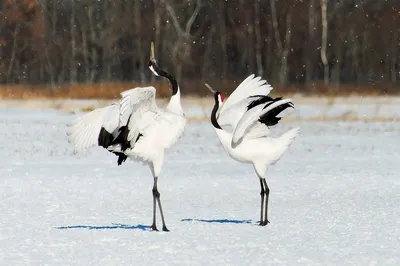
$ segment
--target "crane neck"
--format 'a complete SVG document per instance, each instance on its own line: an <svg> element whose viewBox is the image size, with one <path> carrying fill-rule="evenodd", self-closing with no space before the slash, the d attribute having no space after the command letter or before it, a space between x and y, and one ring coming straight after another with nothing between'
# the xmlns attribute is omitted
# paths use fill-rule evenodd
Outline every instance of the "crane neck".
<svg viewBox="0 0 400 266"><path fill-rule="evenodd" d="M167 106L167 110L171 112L179 115L183 115L183 110L181 105L180 96L180 91L178 85L177 88L176 93L174 93L171 97L169 102Z"/></svg>
<svg viewBox="0 0 400 266"><path fill-rule="evenodd" d="M180 115L184 115L181 105L180 98L180 90L178 84L176 80L172 75L165 71L160 68L155 60L150 60L149 63L149 67L152 72L157 76L167 78L169 81L171 85L172 89L172 95L166 109L171 112Z"/></svg>
<svg viewBox="0 0 400 266"><path fill-rule="evenodd" d="M160 68L157 63L150 61L149 64L150 68L153 72L155 74L161 77L167 78L170 82L172 89L172 95L174 95L178 93L179 89L178 84L176 80L172 75L165 71Z"/></svg>
<svg viewBox="0 0 400 266"><path fill-rule="evenodd" d="M217 129L222 129L217 120L216 116L217 110L218 112L219 106L218 95L216 94L214 95L215 103L213 109L211 113L211 122L213 126Z"/></svg>

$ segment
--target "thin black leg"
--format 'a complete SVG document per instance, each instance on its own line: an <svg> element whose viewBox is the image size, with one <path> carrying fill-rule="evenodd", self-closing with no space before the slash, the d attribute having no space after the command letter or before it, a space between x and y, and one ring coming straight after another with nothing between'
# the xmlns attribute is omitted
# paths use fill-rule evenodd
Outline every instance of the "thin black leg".
<svg viewBox="0 0 400 266"><path fill-rule="evenodd" d="M159 197L159 193L157 189L157 178L155 177L152 191L153 197L153 222L151 228L154 231L158 231L156 224L156 205L157 193Z"/></svg>
<svg viewBox="0 0 400 266"><path fill-rule="evenodd" d="M267 225L269 223L268 216L268 208L269 198L270 190L265 179L263 179L263 180L265 191L266 200L265 205L265 214L264 225Z"/></svg>
<svg viewBox="0 0 400 266"><path fill-rule="evenodd" d="M162 206L160 198L160 194L157 188L157 184L158 178L156 177L154 178L153 193L153 199L156 200L157 200L159 207L160 212L163 226L163 231L169 231L166 225L162 208ZM154 202L153 206L154 208L153 212L155 213L156 204ZM153 224L155 228L155 217L154 219L154 224Z"/></svg>
<svg viewBox="0 0 400 266"><path fill-rule="evenodd" d="M160 194L157 195L159 195L157 199L159 206L161 216L163 227L163 231L167 231L167 232L169 231L167 227L166 226L164 217L162 207L160 198Z"/></svg>
<svg viewBox="0 0 400 266"><path fill-rule="evenodd" d="M264 225L264 200L265 192L263 183L261 178L260 177L260 182L261 190L260 194L261 198L261 207L260 224L258 225Z"/></svg>

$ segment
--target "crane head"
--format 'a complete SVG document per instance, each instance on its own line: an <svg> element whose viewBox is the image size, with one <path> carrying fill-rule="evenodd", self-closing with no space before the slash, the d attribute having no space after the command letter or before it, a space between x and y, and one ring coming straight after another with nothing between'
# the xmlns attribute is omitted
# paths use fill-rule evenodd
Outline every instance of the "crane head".
<svg viewBox="0 0 400 266"><path fill-rule="evenodd" d="M225 95L222 93L218 91L215 91L209 84L205 83L206 88L208 88L214 95L214 96L219 103L222 104L225 99Z"/></svg>
<svg viewBox="0 0 400 266"><path fill-rule="evenodd" d="M152 40L151 44L150 55L150 62L155 63L156 65L156 61L154 51L154 43Z"/></svg>
<svg viewBox="0 0 400 266"><path fill-rule="evenodd" d="M219 99L221 103L224 102L225 98L225 95L224 94L220 92L219 95Z"/></svg>
<svg viewBox="0 0 400 266"><path fill-rule="evenodd" d="M160 76L157 70L158 68L157 62L155 58L154 51L154 43L152 40L151 44L150 55L150 59L148 63L148 66L153 73L157 76Z"/></svg>

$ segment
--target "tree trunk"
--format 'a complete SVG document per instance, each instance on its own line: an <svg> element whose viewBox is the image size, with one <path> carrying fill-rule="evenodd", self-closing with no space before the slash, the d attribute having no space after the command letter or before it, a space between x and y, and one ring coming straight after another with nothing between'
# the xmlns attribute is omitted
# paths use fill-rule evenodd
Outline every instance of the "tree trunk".
<svg viewBox="0 0 400 266"><path fill-rule="evenodd" d="M48 71L48 75L52 90L54 90L56 86L55 85L55 80L54 67L48 50L50 45L46 40L53 39L51 38L55 35L51 35L49 22L48 17L48 1L46 0L42 0L41 3L42 18L44 30L43 42L42 42L45 59L44 63L42 59L40 63L41 72L40 70L41 75L42 75L47 72L43 69L45 69L45 65L47 65Z"/></svg>
<svg viewBox="0 0 400 266"><path fill-rule="evenodd" d="M392 41L391 63L390 71L391 75L391 81L393 84L397 82L397 76L398 74L396 70L396 63L398 59L397 51L400 44L399 45L398 30L396 29L394 29L394 33L392 37ZM400 75L400 71L399 69L399 73Z"/></svg>
<svg viewBox="0 0 400 266"><path fill-rule="evenodd" d="M91 63L90 68L90 72L89 81L91 82L95 81L98 70L98 54L97 49L98 49L96 45L98 39L96 35L96 25L95 20L93 17L93 7L89 6L87 11L88 17L88 21L89 25L88 26L90 38L91 48L86 52L90 53Z"/></svg>
<svg viewBox="0 0 400 266"><path fill-rule="evenodd" d="M342 48L341 41L338 41L336 44L336 49L335 56L336 60L334 66L333 73L334 71L333 77L334 75L333 79L336 85L336 87L339 87L341 80L341 72L342 54Z"/></svg>
<svg viewBox="0 0 400 266"><path fill-rule="evenodd" d="M70 83L75 83L77 80L77 71L76 56L77 52L76 43L76 25L77 27L75 20L75 0L71 0L71 10L70 25L71 45L71 52L70 73Z"/></svg>
<svg viewBox="0 0 400 266"><path fill-rule="evenodd" d="M87 33L85 29L81 29L82 35L82 48L83 58L85 69L85 80L86 82L90 80L90 75L91 69L90 71L89 56L89 51L87 43Z"/></svg>
<svg viewBox="0 0 400 266"><path fill-rule="evenodd" d="M283 45L281 40L275 4L276 0L270 0L272 19L277 47L278 53L280 57L280 68L278 76L279 84L281 85L285 85L287 80L287 59L289 50L289 46L291 37L291 10L288 10L286 16L286 32L285 36L284 45Z"/></svg>
<svg viewBox="0 0 400 266"><path fill-rule="evenodd" d="M145 80L144 65L146 63L144 53L140 51L143 51L143 46L141 34L142 33L141 8L141 1L139 0L135 0L134 12L135 20L136 43L138 54L137 52L137 57L133 57L133 60L139 60L138 68L140 76L140 82L144 82ZM134 66L136 65L135 63Z"/></svg>
<svg viewBox="0 0 400 266"><path fill-rule="evenodd" d="M210 75L210 74L209 70L213 68L210 63L209 57L210 58L211 58L210 53L211 55L210 51L212 51L213 37L215 31L215 27L212 27L210 31L209 31L207 35L208 35L206 40L207 40L205 44L205 52L203 57L202 68L202 79Z"/></svg>
<svg viewBox="0 0 400 266"><path fill-rule="evenodd" d="M18 23L16 23L13 35L13 45L10 60L7 72L6 81L8 84L11 77L12 69L13 71L14 62L16 58L16 55L18 47L18 41L20 29L20 24Z"/></svg>
<svg viewBox="0 0 400 266"><path fill-rule="evenodd" d="M287 80L288 64L287 65L288 58L288 54L290 45L291 35L291 11L288 11L287 15L286 16L286 29L285 40L285 44L283 48L282 54L280 76L279 80L281 85L286 85Z"/></svg>
<svg viewBox="0 0 400 266"><path fill-rule="evenodd" d="M155 33L155 39L154 37L155 45L154 43L155 54L156 58L159 54L159 50L158 47L160 46L159 42L161 41L160 37L161 29L161 13L160 15L158 4L159 6L159 0L153 0L154 8L154 15ZM155 76L154 75L150 75L151 77L151 82L154 82L155 78Z"/></svg>
<svg viewBox="0 0 400 266"><path fill-rule="evenodd" d="M328 29L327 12L327 0L321 0L321 17L322 29L321 44L321 48L320 52L321 56L321 60L323 64L324 68L324 83L326 86L329 82L329 66L327 58L327 33Z"/></svg>
<svg viewBox="0 0 400 266"><path fill-rule="evenodd" d="M220 42L222 54L220 56L222 64L222 77L225 78L227 77L228 68L227 67L228 56L227 55L227 43L226 39L227 34L226 29L226 18L225 13L226 5L225 1L220 1L220 8L219 12L220 12L218 17L219 23L218 23L220 35ZM212 37L208 38L211 39Z"/></svg>
<svg viewBox="0 0 400 266"><path fill-rule="evenodd" d="M255 29L256 43L255 45L256 49L255 54L256 60L257 72L259 76L262 76L264 71L262 63L262 54L261 50L262 46L262 41L260 29L260 9L259 0L254 0L254 25Z"/></svg>
<svg viewBox="0 0 400 266"><path fill-rule="evenodd" d="M308 21L308 40L307 42L308 44L304 53L306 58L305 59L305 80L306 84L310 84L312 80L313 76L314 68L314 55L315 53L313 47L314 49L314 39L316 23L315 22L316 18L314 17L316 16L315 11L315 0L310 0L309 6Z"/></svg>

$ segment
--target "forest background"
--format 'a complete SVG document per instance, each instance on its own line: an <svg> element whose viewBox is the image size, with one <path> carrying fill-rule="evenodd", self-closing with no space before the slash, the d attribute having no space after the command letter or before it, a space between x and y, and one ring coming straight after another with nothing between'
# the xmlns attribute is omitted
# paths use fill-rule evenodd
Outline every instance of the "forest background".
<svg viewBox="0 0 400 266"><path fill-rule="evenodd" d="M162 66L177 78L184 94L200 96L205 94L204 81L226 92L231 91L239 82L252 73L263 76L281 93L296 93L315 95L377 95L396 94L400 92L400 1L392 0L189 0L182 1L158 0L4 0L0 2L0 97L7 98L47 97L68 98L114 98L121 91L134 86L150 84L156 85L160 96L169 96L168 83L153 76L147 67L149 56L150 42L154 40L156 57Z"/></svg>

